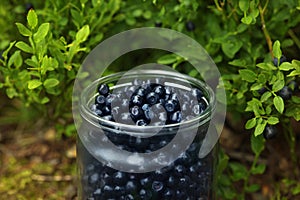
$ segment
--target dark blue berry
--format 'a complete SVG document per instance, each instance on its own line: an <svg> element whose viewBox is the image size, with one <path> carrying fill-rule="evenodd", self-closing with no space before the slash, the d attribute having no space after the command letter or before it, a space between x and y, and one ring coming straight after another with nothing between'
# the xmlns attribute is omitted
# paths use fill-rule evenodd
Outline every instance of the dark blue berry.
<svg viewBox="0 0 300 200"><path fill-rule="evenodd" d="M97 173L93 173L89 178L88 182L89 180L89 184L94 185L92 184L96 184L99 180L99 174Z"/></svg>
<svg viewBox="0 0 300 200"><path fill-rule="evenodd" d="M159 95L159 97L162 97L165 93L165 88L161 85L157 85L159 86L156 86L153 90L155 93Z"/></svg>
<svg viewBox="0 0 300 200"><path fill-rule="evenodd" d="M142 113L144 113L142 109L141 108L137 106L132 106L134 107L130 108L130 113L133 120L137 121L139 119L143 118L144 114Z"/></svg>
<svg viewBox="0 0 300 200"><path fill-rule="evenodd" d="M130 193L136 190L138 186L136 181L132 180L130 181L128 181L125 186L126 192L129 192Z"/></svg>
<svg viewBox="0 0 300 200"><path fill-rule="evenodd" d="M32 3L26 3L25 6L25 10L27 14L31 9L34 9L34 7Z"/></svg>
<svg viewBox="0 0 300 200"><path fill-rule="evenodd" d="M166 111L170 113L174 112L176 107L172 100L168 100L165 104L164 106Z"/></svg>
<svg viewBox="0 0 300 200"><path fill-rule="evenodd" d="M103 115L110 115L111 113L111 109L109 105L105 105L107 106L103 106L101 109L101 110L103 113Z"/></svg>
<svg viewBox="0 0 300 200"><path fill-rule="evenodd" d="M98 88L99 95L100 94L106 96L107 96L109 92L109 88L107 84L100 84Z"/></svg>
<svg viewBox="0 0 300 200"><path fill-rule="evenodd" d="M279 96L283 98L281 99L287 100L291 99L292 95L292 91L288 86L284 86L278 93Z"/></svg>
<svg viewBox="0 0 300 200"><path fill-rule="evenodd" d="M135 199L133 195L131 194L129 194L125 196L124 200L134 200Z"/></svg>
<svg viewBox="0 0 300 200"><path fill-rule="evenodd" d="M189 186L190 180L189 176L185 176L187 175L184 176L179 178L179 185L184 188Z"/></svg>
<svg viewBox="0 0 300 200"><path fill-rule="evenodd" d="M170 175L167 182L167 185L172 188L173 187L177 184L177 181L175 177L171 175Z"/></svg>
<svg viewBox="0 0 300 200"><path fill-rule="evenodd" d="M163 182L159 181L153 181L152 186L152 190L155 192L159 192L163 190L164 186Z"/></svg>
<svg viewBox="0 0 300 200"><path fill-rule="evenodd" d="M150 200L152 198L152 194L151 191L143 189L141 189L139 193L141 199L144 200Z"/></svg>
<svg viewBox="0 0 300 200"><path fill-rule="evenodd" d="M142 106L143 104L143 98L139 95L133 95L131 98L130 105L132 106L137 105L138 106Z"/></svg>
<svg viewBox="0 0 300 200"><path fill-rule="evenodd" d="M260 95L264 94L267 90L267 88L265 87L263 87L258 90L257 91Z"/></svg>
<svg viewBox="0 0 300 200"><path fill-rule="evenodd" d="M151 92L146 95L146 100L148 104L153 105L157 103L159 98L159 95L158 94L154 92Z"/></svg>
<svg viewBox="0 0 300 200"><path fill-rule="evenodd" d="M194 31L195 29L195 25L192 21L188 21L188 23L187 21L185 25L187 30L190 31Z"/></svg>
<svg viewBox="0 0 300 200"><path fill-rule="evenodd" d="M102 189L103 194L106 198L110 198L113 197L113 193L114 189L113 187L109 185L105 185Z"/></svg>
<svg viewBox="0 0 300 200"><path fill-rule="evenodd" d="M115 184L122 185L126 183L127 178L125 173L120 171L118 171L114 173L112 177L113 177L113 180Z"/></svg>
<svg viewBox="0 0 300 200"><path fill-rule="evenodd" d="M93 106L92 104L90 108L93 113L98 116L103 116L103 112L100 110L96 104L93 104Z"/></svg>
<svg viewBox="0 0 300 200"><path fill-rule="evenodd" d="M163 199L168 200L173 200L174 196L174 194L175 194L173 190L169 188L168 188L164 191L163 195Z"/></svg>
<svg viewBox="0 0 300 200"><path fill-rule="evenodd" d="M103 116L102 119L109 121L114 121L113 117L110 115L105 115L107 116Z"/></svg>
<svg viewBox="0 0 300 200"><path fill-rule="evenodd" d="M95 98L95 102L96 104L101 106L105 104L106 102L106 97L102 95L97 95L96 100Z"/></svg>
<svg viewBox="0 0 300 200"><path fill-rule="evenodd" d="M114 192L116 196L120 196L125 194L125 188L121 186L118 186L118 185L114 187Z"/></svg>
<svg viewBox="0 0 300 200"><path fill-rule="evenodd" d="M140 119L136 121L136 125L139 126L147 126L148 125L146 121L144 119Z"/></svg>
<svg viewBox="0 0 300 200"><path fill-rule="evenodd" d="M291 90L296 92L299 91L299 85L295 80L291 80L293 81L289 82L288 86L292 89Z"/></svg>
<svg viewBox="0 0 300 200"><path fill-rule="evenodd" d="M146 187L150 185L152 180L150 177L147 177L140 179L140 182L141 186Z"/></svg>
<svg viewBox="0 0 300 200"><path fill-rule="evenodd" d="M118 97L114 94L108 94L106 98L106 104L112 104L113 101L116 101L114 100Z"/></svg>
<svg viewBox="0 0 300 200"><path fill-rule="evenodd" d="M140 95L138 96L144 97L145 96L147 92L146 89L142 88L138 88L140 89L136 90L135 95Z"/></svg>
<svg viewBox="0 0 300 200"><path fill-rule="evenodd" d="M155 22L155 27L162 27L162 22Z"/></svg>
<svg viewBox="0 0 300 200"><path fill-rule="evenodd" d="M200 100L200 98L201 100L204 95L203 92L199 89L197 88L193 88L191 91L192 96L195 97L199 102Z"/></svg>
<svg viewBox="0 0 300 200"><path fill-rule="evenodd" d="M180 177L181 176L185 174L186 172L186 168L182 165L176 165L174 169L174 173L175 175Z"/></svg>
<svg viewBox="0 0 300 200"><path fill-rule="evenodd" d="M273 64L276 66L278 66L281 65L284 61L285 63L287 59L286 58L283 54L280 58L279 64L278 62L278 58L275 57L273 60Z"/></svg>
<svg viewBox="0 0 300 200"><path fill-rule="evenodd" d="M177 123L181 122L182 118L182 113L179 111L177 111L175 112L170 115L170 119L169 119L171 123Z"/></svg>
<svg viewBox="0 0 300 200"><path fill-rule="evenodd" d="M263 135L265 139L271 139L275 137L278 133L278 131L276 127L277 126L271 125L266 125L265 129L264 130Z"/></svg>

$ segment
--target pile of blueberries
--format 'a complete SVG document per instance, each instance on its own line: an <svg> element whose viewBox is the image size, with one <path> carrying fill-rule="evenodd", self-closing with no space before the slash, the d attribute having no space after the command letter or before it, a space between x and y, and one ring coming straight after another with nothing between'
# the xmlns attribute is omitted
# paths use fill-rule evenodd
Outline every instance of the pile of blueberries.
<svg viewBox="0 0 300 200"><path fill-rule="evenodd" d="M207 124L198 128L197 134L189 148L179 156L176 160L166 167L151 172L143 173L135 173L123 172L104 165L90 154L83 145L79 142L78 149L81 165L81 172L82 198L92 200L123 200L139 199L144 200L157 199L162 200L166 199L202 200L211 198L212 193L213 153L210 153L204 158L199 159L198 154L201 146L201 142L205 136L207 129ZM107 84L100 84L97 89L97 94L95 98L95 102L91 106L91 111L96 115L106 120L115 122L140 126L162 126L171 124L175 124L192 119L202 114L208 108L208 103L202 91L197 88L193 88L189 91L148 81L133 80L132 85L112 92ZM146 138L142 138L124 134L116 134L113 130L108 130L104 132L112 142L119 147L127 151L147 153L157 150L168 144L176 134L158 134L154 136ZM167 130L163 128L162 133Z"/></svg>

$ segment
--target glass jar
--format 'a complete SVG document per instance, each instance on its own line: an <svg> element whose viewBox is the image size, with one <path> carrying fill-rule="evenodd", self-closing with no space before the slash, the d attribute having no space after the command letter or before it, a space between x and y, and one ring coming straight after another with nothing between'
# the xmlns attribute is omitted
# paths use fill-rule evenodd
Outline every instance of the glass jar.
<svg viewBox="0 0 300 200"><path fill-rule="evenodd" d="M199 154L210 125L210 121L216 104L214 94L210 87L201 81L182 74L160 70L144 70L138 72L128 73L122 72L100 78L83 89L80 99L80 113L82 121L78 134L77 154L79 182L78 195L79 199L104 199L123 199L127 200L134 199L214 199L214 174L216 159L215 147L204 157L199 158ZM136 80L136 87L148 80L164 85L168 85L188 91L191 87L200 89L208 103L206 110L197 117L174 124L155 126L137 126L129 123L125 124L117 121L108 121L95 115L89 107L95 102L98 84L108 84L112 91L122 91L131 84L132 80Z"/></svg>

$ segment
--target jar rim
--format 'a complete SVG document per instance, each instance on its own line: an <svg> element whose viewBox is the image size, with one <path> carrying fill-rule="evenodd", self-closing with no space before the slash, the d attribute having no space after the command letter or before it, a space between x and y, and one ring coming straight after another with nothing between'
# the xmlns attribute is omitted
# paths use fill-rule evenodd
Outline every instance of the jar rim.
<svg viewBox="0 0 300 200"><path fill-rule="evenodd" d="M84 88L81 94L78 102L79 106L80 115L90 122L97 122L99 123L92 123L96 126L99 126L99 128L104 128L105 126L112 127L119 127L120 129L129 130L149 131L153 129L168 128L172 129L180 126L184 126L192 128L195 124L199 126L199 123L203 124L210 120L215 110L216 106L216 100L215 95L211 87L204 82L200 80L178 72L169 71L165 70L160 70L156 69L154 70L150 69L146 69L141 71L119 72L108 75L97 79ZM176 80L184 81L187 83L191 83L198 88L198 87L207 94L207 98L208 104L206 109L200 115L189 120L177 123L164 125L154 126L150 125L144 126L139 126L128 124L123 124L118 122L110 121L106 120L101 117L94 114L88 105L89 97L89 92L95 93L95 86L100 84L109 80L117 79L119 77L141 76L142 75L147 75L155 77L164 76Z"/></svg>

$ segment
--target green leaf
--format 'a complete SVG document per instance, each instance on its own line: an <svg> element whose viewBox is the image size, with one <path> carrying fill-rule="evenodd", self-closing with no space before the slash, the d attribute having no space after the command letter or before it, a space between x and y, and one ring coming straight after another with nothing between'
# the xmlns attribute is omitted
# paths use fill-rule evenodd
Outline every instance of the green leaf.
<svg viewBox="0 0 300 200"><path fill-rule="evenodd" d="M90 33L90 30L88 25L83 26L77 33L76 36L76 41L78 41L80 43L85 42L88 37Z"/></svg>
<svg viewBox="0 0 300 200"><path fill-rule="evenodd" d="M39 63L34 61L35 60L30 59L26 59L25 62L28 66L35 68L38 68L39 67Z"/></svg>
<svg viewBox="0 0 300 200"><path fill-rule="evenodd" d="M48 23L44 23L40 25L37 31L33 36L36 43L38 43L44 39L48 33L49 31L50 24Z"/></svg>
<svg viewBox="0 0 300 200"><path fill-rule="evenodd" d="M264 150L265 146L265 141L262 135L256 136L252 134L251 137L251 148L255 155L260 155L260 153Z"/></svg>
<svg viewBox="0 0 300 200"><path fill-rule="evenodd" d="M261 186L258 184L252 184L248 186L245 188L245 190L246 192L251 193L255 192L259 190Z"/></svg>
<svg viewBox="0 0 300 200"><path fill-rule="evenodd" d="M279 119L276 117L272 116L268 118L267 121L268 124L274 125L278 123L279 123Z"/></svg>
<svg viewBox="0 0 300 200"><path fill-rule="evenodd" d="M260 63L256 65L256 66L260 68L268 71L271 70L277 70L277 69L273 64L269 63Z"/></svg>
<svg viewBox="0 0 300 200"><path fill-rule="evenodd" d="M264 130L266 125L267 125L267 121L261 118L258 119L260 120L258 120L255 128L254 135L255 137L262 134Z"/></svg>
<svg viewBox="0 0 300 200"><path fill-rule="evenodd" d="M264 86L260 83L255 83L251 86L250 90L253 91L255 91L260 89Z"/></svg>
<svg viewBox="0 0 300 200"><path fill-rule="evenodd" d="M12 41L14 42L11 42L8 48L2 53L2 57L6 60L8 59L8 54L12 47L15 45L16 41Z"/></svg>
<svg viewBox="0 0 300 200"><path fill-rule="evenodd" d="M228 40L230 41L225 40L225 42L222 42L221 45L222 50L225 54L227 57L232 58L235 56L235 55L240 49L243 45L243 42L239 40Z"/></svg>
<svg viewBox="0 0 300 200"><path fill-rule="evenodd" d="M282 55L282 53L280 47L280 42L277 40L276 40L273 45L273 53L274 57L278 58L279 61ZM279 62L278 63L279 65Z"/></svg>
<svg viewBox="0 0 300 200"><path fill-rule="evenodd" d="M263 174L265 172L266 166L265 164L260 164L252 168L251 169L251 173L254 174Z"/></svg>
<svg viewBox="0 0 300 200"><path fill-rule="evenodd" d="M246 60L242 59L236 59L234 60L230 61L232 62L227 63L234 66L239 66L243 67L246 66L247 62L246 64Z"/></svg>
<svg viewBox="0 0 300 200"><path fill-rule="evenodd" d="M45 104L49 102L51 100L47 97L44 97L40 102L41 104Z"/></svg>
<svg viewBox="0 0 300 200"><path fill-rule="evenodd" d="M230 161L229 166L232 171L232 179L235 181L242 180L246 179L245 173L246 175L248 171L245 166L239 163L235 162L231 162Z"/></svg>
<svg viewBox="0 0 300 200"><path fill-rule="evenodd" d="M16 88L8 88L6 89L6 93L8 97L8 98L12 99L14 97L18 96L18 94L16 90L14 89Z"/></svg>
<svg viewBox="0 0 300 200"><path fill-rule="evenodd" d="M43 84L47 89L50 88L57 86L59 84L59 80L58 80L54 78L48 78L50 79L46 79Z"/></svg>
<svg viewBox="0 0 300 200"><path fill-rule="evenodd" d="M296 185L297 186L292 189L292 193L293 195L297 195L300 194L300 184L299 183Z"/></svg>
<svg viewBox="0 0 300 200"><path fill-rule="evenodd" d="M239 8L244 12L248 11L250 4L249 0L239 0Z"/></svg>
<svg viewBox="0 0 300 200"><path fill-rule="evenodd" d="M33 80L28 81L28 89L32 89L30 90L37 88L42 85L42 82L38 80L35 79Z"/></svg>
<svg viewBox="0 0 300 200"><path fill-rule="evenodd" d="M260 102L264 102L268 100L272 95L273 94L269 91L266 92L262 95L260 100L262 101Z"/></svg>
<svg viewBox="0 0 300 200"><path fill-rule="evenodd" d="M275 96L277 97L274 97L273 102L275 107L278 112L282 114L284 110L284 103L283 99L279 96Z"/></svg>
<svg viewBox="0 0 300 200"><path fill-rule="evenodd" d="M32 33L27 27L20 23L15 23L17 27L20 34L24 36L28 36L27 37L32 35Z"/></svg>
<svg viewBox="0 0 300 200"><path fill-rule="evenodd" d="M285 62L283 62L279 67L280 70L284 71L288 71L294 69L294 67L291 63Z"/></svg>
<svg viewBox="0 0 300 200"><path fill-rule="evenodd" d="M14 52L9 59L7 66L10 67L12 66L12 64L16 65L14 66L18 68L21 67L21 66L23 62L22 55L21 57L21 52L18 50Z"/></svg>
<svg viewBox="0 0 300 200"><path fill-rule="evenodd" d="M38 19L36 14L34 10L32 9L30 10L29 11L27 16L27 20L28 24L29 25L31 29L33 29L37 26L38 22Z"/></svg>
<svg viewBox="0 0 300 200"><path fill-rule="evenodd" d="M257 76L256 73L250 70L246 69L241 69L243 70L239 70L239 74L241 75L242 79L249 82L253 82L255 81Z"/></svg>
<svg viewBox="0 0 300 200"><path fill-rule="evenodd" d="M255 127L256 123L256 118L251 118L253 119L249 119L246 123L245 128L248 129L253 129L251 128Z"/></svg>
<svg viewBox="0 0 300 200"><path fill-rule="evenodd" d="M252 17L250 16L246 16L242 18L241 21L243 23L247 25L250 25L252 22Z"/></svg>
<svg viewBox="0 0 300 200"><path fill-rule="evenodd" d="M33 53L33 50L29 45L22 41L18 41L20 42L17 42L15 46L21 50L27 53Z"/></svg>
<svg viewBox="0 0 300 200"><path fill-rule="evenodd" d="M165 55L159 58L157 61L159 64L171 64L177 61L177 55L173 54L168 54L166 55Z"/></svg>
<svg viewBox="0 0 300 200"><path fill-rule="evenodd" d="M285 86L285 82L284 79L278 79L272 86L272 91L275 92L279 91L280 90Z"/></svg>

